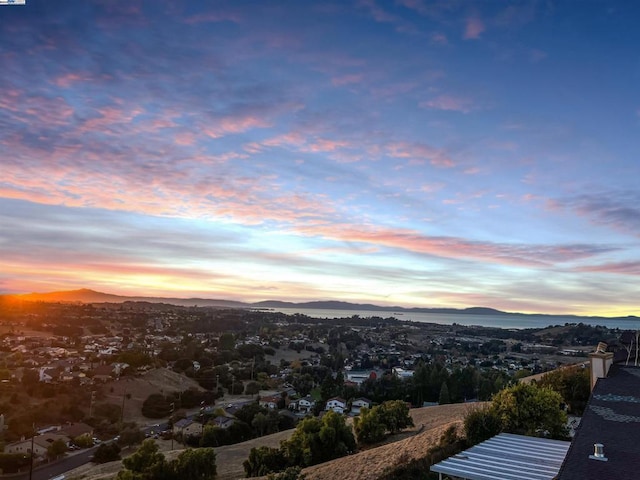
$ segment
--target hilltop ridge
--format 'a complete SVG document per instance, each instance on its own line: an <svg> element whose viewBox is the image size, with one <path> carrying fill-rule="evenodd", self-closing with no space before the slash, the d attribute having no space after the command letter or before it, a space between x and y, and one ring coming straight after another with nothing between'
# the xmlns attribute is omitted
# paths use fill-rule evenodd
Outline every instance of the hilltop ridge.
<svg viewBox="0 0 640 480"><path fill-rule="evenodd" d="M458 314L479 315L521 315L545 317L552 317L558 315L550 314L507 312L488 307L446 308L383 306L366 303L356 303L332 300L301 302L291 302L275 300L266 300L252 303L225 299L128 296L106 293L84 288L72 290L41 293L11 294L0 295L0 299L12 299L36 302L87 303L110 303L143 302L167 304L181 306L191 306L252 309L276 309L280 308L299 309L371 311L395 314L412 313ZM583 316L562 314L563 317L583 318L638 318L631 315L624 317L613 317Z"/></svg>

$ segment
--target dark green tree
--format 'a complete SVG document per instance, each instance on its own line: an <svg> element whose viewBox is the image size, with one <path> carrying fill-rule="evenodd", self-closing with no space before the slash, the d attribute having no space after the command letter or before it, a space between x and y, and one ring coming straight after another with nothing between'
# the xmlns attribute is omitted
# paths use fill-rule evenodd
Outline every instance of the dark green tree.
<svg viewBox="0 0 640 480"><path fill-rule="evenodd" d="M502 423L499 417L489 406L486 406L471 410L465 417L464 423L465 436L469 445L475 445L492 437L498 434L502 431Z"/></svg>
<svg viewBox="0 0 640 480"><path fill-rule="evenodd" d="M188 449L180 453L177 458L170 463L169 468L173 477L178 480L213 480L216 476L217 472L216 459L216 455L213 448L201 448L197 449Z"/></svg>
<svg viewBox="0 0 640 480"><path fill-rule="evenodd" d="M440 389L439 400L439 404L442 405L451 403L449 392L449 390L446 382L443 382L441 387Z"/></svg>
<svg viewBox="0 0 640 480"><path fill-rule="evenodd" d="M284 469L287 465L287 460L281 449L272 448L265 446L251 449L248 459L243 462L243 466L245 471L246 477L251 477L262 476L274 472L278 472Z"/></svg>
<svg viewBox="0 0 640 480"><path fill-rule="evenodd" d="M491 409L500 419L503 431L513 433L534 436L546 436L554 438L567 438L566 413L560 407L562 400L560 394L548 388L539 387L534 384L519 384L500 391L493 397Z"/></svg>
<svg viewBox="0 0 640 480"><path fill-rule="evenodd" d="M354 418L354 430L359 444L369 444L376 443L384 439L386 434L386 428L380 417L380 411L378 407L373 407L373 409L361 408L360 415Z"/></svg>
<svg viewBox="0 0 640 480"><path fill-rule="evenodd" d="M47 449L47 455L49 459L56 459L65 454L67 447L65 441L61 439L59 439L50 444Z"/></svg>
<svg viewBox="0 0 640 480"><path fill-rule="evenodd" d="M306 418L299 423L291 437L287 440L282 442L282 449L290 464L296 466L309 466L343 456L355 450L356 442L351 427L347 425L344 417L330 410L320 419L313 417Z"/></svg>
<svg viewBox="0 0 640 480"><path fill-rule="evenodd" d="M157 444L152 439L146 439L135 453L130 456L123 459L123 467L125 468L118 473L117 480L148 480L165 479L170 478L168 465L163 454L159 452Z"/></svg>
<svg viewBox="0 0 640 480"><path fill-rule="evenodd" d="M97 449L94 454L92 462L100 464L114 461L120 459L120 447L115 443L102 443Z"/></svg>

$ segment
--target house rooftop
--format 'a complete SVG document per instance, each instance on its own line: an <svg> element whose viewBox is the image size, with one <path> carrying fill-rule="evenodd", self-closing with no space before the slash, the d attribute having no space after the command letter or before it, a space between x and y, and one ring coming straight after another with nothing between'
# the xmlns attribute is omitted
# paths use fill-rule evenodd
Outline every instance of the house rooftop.
<svg viewBox="0 0 640 480"><path fill-rule="evenodd" d="M437 473L448 475L467 480L550 480L554 479L570 446L570 442L502 433L432 466L430 470Z"/></svg>
<svg viewBox="0 0 640 480"><path fill-rule="evenodd" d="M640 367L613 364L606 377L597 380L570 449L559 473L558 480L621 479L638 479L637 469L640 462ZM596 443L602 444L606 461L589 458L594 454L594 447Z"/></svg>

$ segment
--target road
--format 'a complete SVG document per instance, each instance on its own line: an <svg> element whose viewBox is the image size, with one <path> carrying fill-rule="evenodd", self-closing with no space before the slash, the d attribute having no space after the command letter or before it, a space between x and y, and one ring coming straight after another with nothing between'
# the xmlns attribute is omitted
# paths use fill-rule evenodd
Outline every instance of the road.
<svg viewBox="0 0 640 480"><path fill-rule="evenodd" d="M89 462L98 447L98 445L68 456L52 464L40 467L34 470L32 480L48 480L52 478L65 473ZM145 435L150 436L166 430L170 427L167 422L142 427L141 430ZM7 475L7 480L29 480L29 473L23 473L25 474ZM246 403L246 400L239 400L226 403L219 405L222 407L238 404L239 405ZM199 409L189 413L188 418L197 418Z"/></svg>

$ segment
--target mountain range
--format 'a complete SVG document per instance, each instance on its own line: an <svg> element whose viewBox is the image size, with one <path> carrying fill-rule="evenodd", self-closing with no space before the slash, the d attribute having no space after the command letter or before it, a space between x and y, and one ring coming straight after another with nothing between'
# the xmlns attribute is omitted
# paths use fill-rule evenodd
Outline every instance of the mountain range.
<svg viewBox="0 0 640 480"><path fill-rule="evenodd" d="M43 293L13 294L0 295L0 299L5 298L19 299L25 301L46 302L81 303L112 303L139 302L158 303L182 306L203 306L229 308L272 309L307 309L369 311L390 312L395 314L410 313L465 314L476 315L526 315L515 312L506 312L491 308L483 307L472 307L463 309L449 308L410 308L398 306L382 306L371 304L352 303L341 301L315 301L298 303L272 300L251 303L222 299L153 297L116 295L83 288L75 290ZM590 317L570 315L562 315L562 317L589 318L607 318L605 317ZM541 314L525 314L531 316L552 317L555 315ZM637 318L632 316L617 318Z"/></svg>

